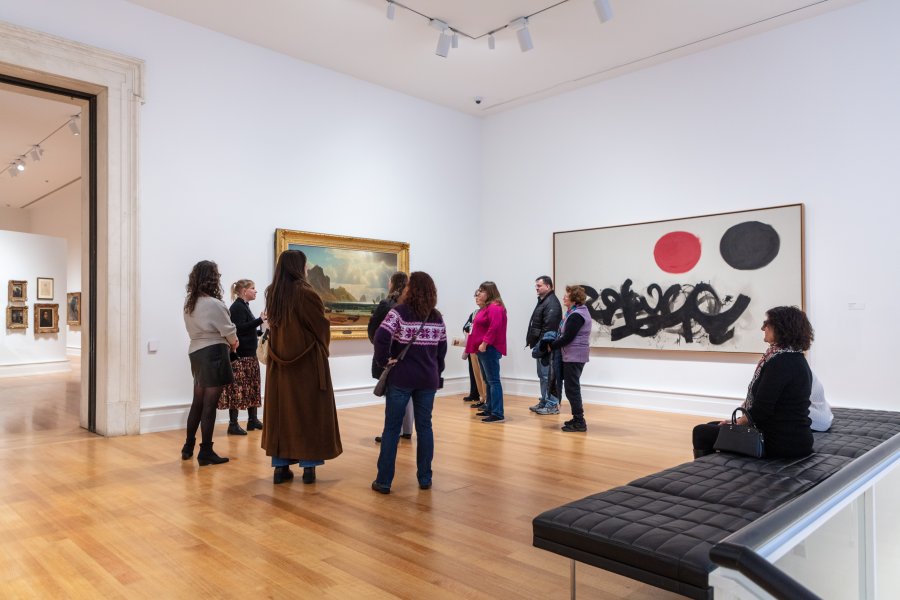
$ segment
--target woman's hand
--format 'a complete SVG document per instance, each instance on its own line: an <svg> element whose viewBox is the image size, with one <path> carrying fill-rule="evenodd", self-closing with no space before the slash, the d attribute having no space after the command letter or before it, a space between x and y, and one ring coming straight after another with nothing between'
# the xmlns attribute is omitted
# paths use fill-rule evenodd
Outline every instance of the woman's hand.
<svg viewBox="0 0 900 600"><path fill-rule="evenodd" d="M469 354L465 352L463 352L461 358L462 356L462 360L468 360L469 356Z"/></svg>
<svg viewBox="0 0 900 600"><path fill-rule="evenodd" d="M486 343L487 342L482 342L478 347L478 351L482 353L485 352L488 346Z"/></svg>
<svg viewBox="0 0 900 600"><path fill-rule="evenodd" d="M736 424L739 425L745 426L749 424L749 420L747 416L743 415L737 419Z"/></svg>
<svg viewBox="0 0 900 600"><path fill-rule="evenodd" d="M397 363L398 361L398 359L396 358L392 358L388 360L387 365L387 366L391 366Z"/></svg>
<svg viewBox="0 0 900 600"><path fill-rule="evenodd" d="M239 345L239 341L240 340L236 339L230 345L231 352L235 352L237 349Z"/></svg>

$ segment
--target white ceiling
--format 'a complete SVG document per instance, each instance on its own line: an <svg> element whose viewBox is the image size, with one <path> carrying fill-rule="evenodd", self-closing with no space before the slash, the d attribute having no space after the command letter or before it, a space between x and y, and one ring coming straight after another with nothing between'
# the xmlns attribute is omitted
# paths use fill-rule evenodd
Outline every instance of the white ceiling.
<svg viewBox="0 0 900 600"><path fill-rule="evenodd" d="M387 20L385 0L131 0L128 1L278 52L461 111L483 115L571 89L847 5L860 0L610 0L615 18L601 24L591 0L398 0L399 4L444 21L464 34L446 59L435 55L438 33L423 17L397 6L394 21ZM522 54L511 27L496 33L496 50L488 50L486 33L504 26L515 18L544 10L529 20L534 49ZM479 106L474 103L476 95L485 98Z"/></svg>

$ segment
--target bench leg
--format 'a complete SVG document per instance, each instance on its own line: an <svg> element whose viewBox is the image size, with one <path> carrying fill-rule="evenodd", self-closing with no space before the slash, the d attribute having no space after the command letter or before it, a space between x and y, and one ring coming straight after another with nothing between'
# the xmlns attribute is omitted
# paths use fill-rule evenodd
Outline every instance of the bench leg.
<svg viewBox="0 0 900 600"><path fill-rule="evenodd" d="M576 600L576 561L571 559L570 564L570 600Z"/></svg>

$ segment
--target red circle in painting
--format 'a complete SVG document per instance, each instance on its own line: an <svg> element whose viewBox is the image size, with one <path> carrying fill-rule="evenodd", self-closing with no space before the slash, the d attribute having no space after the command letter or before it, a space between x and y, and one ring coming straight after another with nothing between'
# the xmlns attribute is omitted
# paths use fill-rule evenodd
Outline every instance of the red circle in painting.
<svg viewBox="0 0 900 600"><path fill-rule="evenodd" d="M691 270L698 263L701 253L701 243L698 237L688 232L680 231L675 231L663 235L656 243L654 250L654 258L658 266L664 271L670 273L684 273Z"/></svg>

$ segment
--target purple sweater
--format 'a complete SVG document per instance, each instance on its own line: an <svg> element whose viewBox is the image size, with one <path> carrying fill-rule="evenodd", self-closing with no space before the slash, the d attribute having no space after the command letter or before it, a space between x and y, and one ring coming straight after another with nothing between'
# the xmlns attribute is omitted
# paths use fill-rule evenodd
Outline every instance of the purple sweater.
<svg viewBox="0 0 900 600"><path fill-rule="evenodd" d="M444 369L444 361L447 350L447 339L445 325L439 312L435 310L431 314L404 358L392 370L388 380L389 384L408 389L438 389L440 375ZM397 357L403 349L412 339L422 322L406 304L398 304L388 312L374 336L374 361L380 366L385 366L390 358Z"/></svg>

